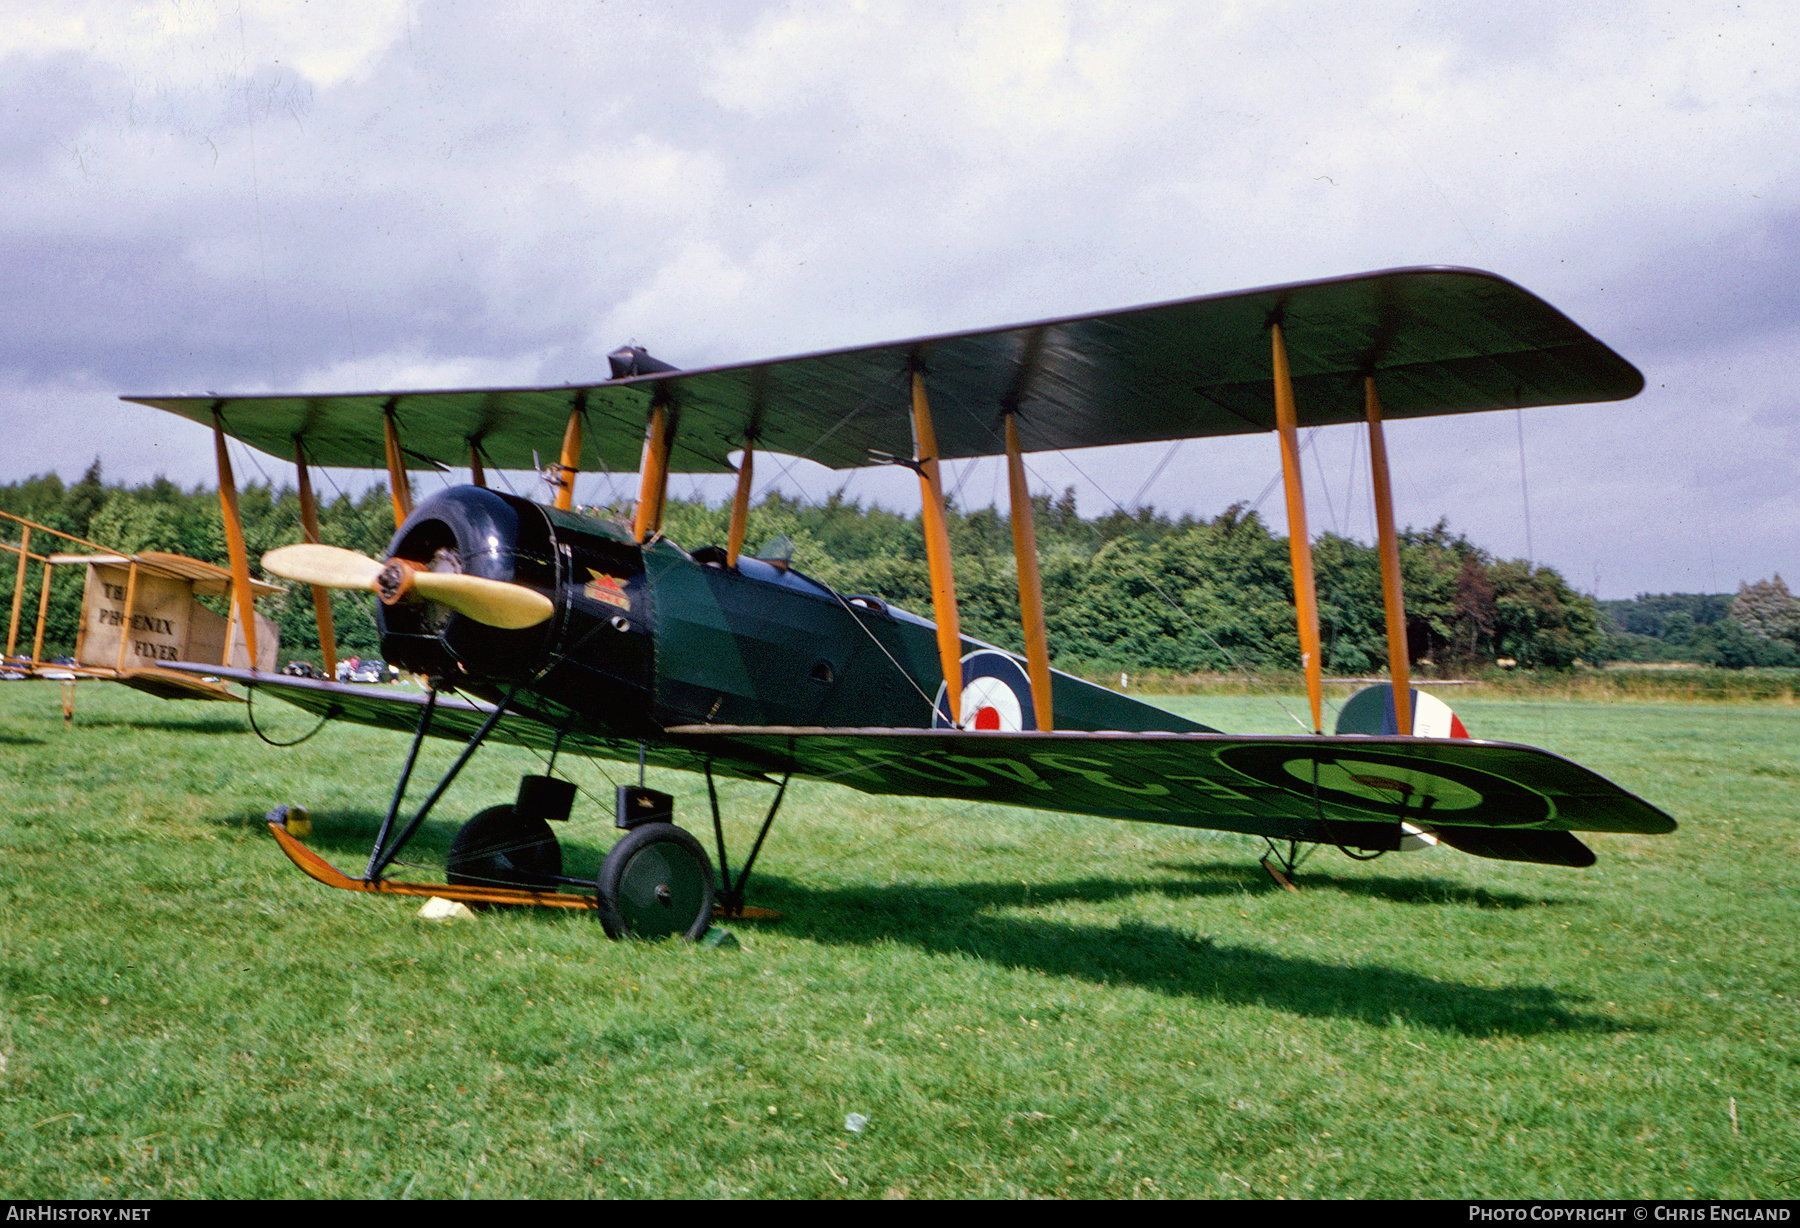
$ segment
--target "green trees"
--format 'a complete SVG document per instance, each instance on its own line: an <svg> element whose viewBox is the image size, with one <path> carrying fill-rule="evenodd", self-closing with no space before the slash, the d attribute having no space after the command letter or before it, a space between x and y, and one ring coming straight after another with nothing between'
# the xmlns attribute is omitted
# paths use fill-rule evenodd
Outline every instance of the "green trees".
<svg viewBox="0 0 1800 1228"><path fill-rule="evenodd" d="M1752 636L1767 640L1800 641L1800 599L1791 594L1778 572L1773 579L1741 584L1739 591L1730 608L1730 618Z"/></svg>
<svg viewBox="0 0 1800 1228"><path fill-rule="evenodd" d="M1734 669L1756 666L1800 667L1800 605L1778 573L1772 579L1740 584L1736 597L1725 594L1639 594L1634 600L1602 602L1602 650L1609 659L1632 661L1678 661Z"/></svg>
<svg viewBox="0 0 1800 1228"><path fill-rule="evenodd" d="M1170 516L1150 507L1083 520L1071 491L1033 498L1049 635L1057 666L1073 670L1180 673L1298 667L1287 543L1241 503L1209 520ZM1408 600L1410 655L1446 673L1463 673L1509 656L1523 665L1561 668L1596 655L1602 642L1598 610L1551 569L1493 557L1442 523L1402 534L1401 553ZM928 616L930 589L919 519L835 494L814 505L775 492L751 509L746 546L752 554L776 536L790 540L796 566L845 594L872 593ZM74 486L48 474L0 487L0 507L124 551L164 550L225 564L226 552L216 491L182 489L163 479L136 488L103 484L98 462ZM1385 673L1387 650L1376 551L1367 544L1325 533L1314 546L1326 668L1336 674ZM993 507L967 511L948 510L964 632L1014 650L1022 648L1009 519ZM385 489L377 486L355 498L341 494L318 509L326 541L379 556L393 528ZM293 490L250 484L238 495L251 557L302 538ZM296 586L263 607L283 627L283 658L319 659L309 590ZM691 548L725 541L726 507L672 499L664 516L667 537ZM1740 597L1763 630L1740 630L1751 656L1772 630L1800 623L1800 599L1749 585ZM368 656L379 651L366 596L338 593L334 606L341 651ZM47 653L72 649L79 604L79 568L69 567L57 579ZM0 566L0 598L10 605L13 571ZM35 567L27 595L36 602Z"/></svg>

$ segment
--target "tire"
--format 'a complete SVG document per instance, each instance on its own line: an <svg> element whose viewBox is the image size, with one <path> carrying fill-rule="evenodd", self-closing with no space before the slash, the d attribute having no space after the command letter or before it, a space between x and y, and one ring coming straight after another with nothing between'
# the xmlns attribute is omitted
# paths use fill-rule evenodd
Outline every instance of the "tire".
<svg viewBox="0 0 1800 1228"><path fill-rule="evenodd" d="M630 937L649 939L680 935L691 941L700 938L711 925L715 888L713 871L704 849L690 833L669 823L650 823L629 830L608 853L596 880L600 919L608 935L616 939Z"/></svg>
<svg viewBox="0 0 1800 1228"><path fill-rule="evenodd" d="M542 890L555 888L563 867L560 847L548 823L543 818L521 818L509 804L480 811L458 831L447 856L447 880L450 884L512 887Z"/></svg>

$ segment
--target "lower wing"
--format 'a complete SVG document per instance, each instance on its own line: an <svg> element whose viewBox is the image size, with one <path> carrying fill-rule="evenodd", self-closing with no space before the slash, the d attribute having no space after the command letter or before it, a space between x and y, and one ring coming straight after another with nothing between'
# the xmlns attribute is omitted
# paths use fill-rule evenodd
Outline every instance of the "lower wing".
<svg viewBox="0 0 1800 1228"><path fill-rule="evenodd" d="M1662 834L1677 828L1670 816L1603 777L1559 756L1530 746L1473 740L1385 736L1244 736L1170 733L968 732L955 730L681 726L643 746L650 763L759 779L791 774L878 794L946 798L1373 849L1398 848L1403 822L1431 832L1456 849L1482 856L1565 865L1592 865L1593 855L1570 832ZM412 733L428 700L425 693L384 686L347 684L184 663L173 667L265 690L323 717ZM640 742L585 732L570 714L541 710L537 698L524 694L490 736L501 742L625 761L637 759ZM431 733L447 738L470 738L492 712L493 704L441 692L434 706Z"/></svg>
<svg viewBox="0 0 1800 1228"><path fill-rule="evenodd" d="M1403 822L1432 832L1454 847L1482 856L1573 865L1592 864L1593 856L1570 831L1661 834L1677 827L1668 815L1590 770L1541 749L1507 743L1410 737L1243 737L1210 734L1080 733L973 733L949 730L824 729L691 726L667 730L669 738L708 759L834 781L871 793L952 798L1373 849L1398 847Z"/></svg>

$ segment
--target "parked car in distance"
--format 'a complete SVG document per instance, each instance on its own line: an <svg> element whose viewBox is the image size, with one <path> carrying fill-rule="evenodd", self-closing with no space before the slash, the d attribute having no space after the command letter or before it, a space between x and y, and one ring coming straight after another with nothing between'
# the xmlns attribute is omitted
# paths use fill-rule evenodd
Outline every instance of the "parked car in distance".
<svg viewBox="0 0 1800 1228"><path fill-rule="evenodd" d="M338 667L338 678L345 682L387 682L387 663L368 657L358 660L354 658Z"/></svg>

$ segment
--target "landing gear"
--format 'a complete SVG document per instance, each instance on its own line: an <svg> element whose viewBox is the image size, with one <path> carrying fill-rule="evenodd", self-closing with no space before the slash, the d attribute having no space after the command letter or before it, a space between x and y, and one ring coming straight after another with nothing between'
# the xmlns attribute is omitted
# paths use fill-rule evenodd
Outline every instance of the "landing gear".
<svg viewBox="0 0 1800 1228"><path fill-rule="evenodd" d="M554 890L562 880L562 851L546 819L521 813L512 805L500 805L481 811L458 831L447 856L447 882L460 885L513 887L537 890Z"/></svg>
<svg viewBox="0 0 1800 1228"><path fill-rule="evenodd" d="M703 936L712 923L715 888L713 871L704 849L692 835L671 823L652 822L630 828L608 854L596 879L598 913L608 935L613 938L656 938L680 935L692 941Z"/></svg>
<svg viewBox="0 0 1800 1228"><path fill-rule="evenodd" d="M1265 837L1265 842L1269 847L1270 852L1261 859L1260 865L1278 887L1289 892L1298 892L1299 889L1293 881L1299 864L1304 858L1300 853L1300 844L1296 841L1289 841L1286 853L1282 853L1274 840Z"/></svg>

